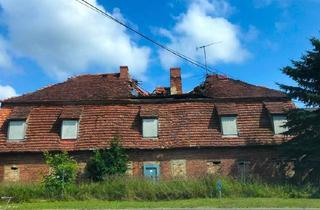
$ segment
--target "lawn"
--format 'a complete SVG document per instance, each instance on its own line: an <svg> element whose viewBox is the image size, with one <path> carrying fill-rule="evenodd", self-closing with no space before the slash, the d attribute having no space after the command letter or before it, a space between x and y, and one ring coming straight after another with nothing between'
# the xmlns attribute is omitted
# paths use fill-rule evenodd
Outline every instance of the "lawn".
<svg viewBox="0 0 320 210"><path fill-rule="evenodd" d="M220 199L196 199L182 200L160 201L104 201L98 200L76 201L54 201L56 202L41 201L26 203L13 204L9 207L16 209L104 209L143 208L171 208L214 207L223 207L227 208L236 207L240 208L255 207L282 207L311 208L315 208L320 207L320 199L291 199L269 198L224 198ZM0 209L5 208L4 204L0 205Z"/></svg>

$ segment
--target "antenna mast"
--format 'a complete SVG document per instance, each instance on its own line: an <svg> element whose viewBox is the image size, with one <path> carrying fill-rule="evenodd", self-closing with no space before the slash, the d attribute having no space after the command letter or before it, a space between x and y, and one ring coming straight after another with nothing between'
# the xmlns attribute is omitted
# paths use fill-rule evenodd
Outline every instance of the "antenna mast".
<svg viewBox="0 0 320 210"><path fill-rule="evenodd" d="M206 51L206 47L208 47L215 44L221 43L221 41L217 42L215 42L205 45L197 47L196 46L196 50L201 49L203 49L205 63L205 67L206 75L208 75L208 71L207 60Z"/></svg>

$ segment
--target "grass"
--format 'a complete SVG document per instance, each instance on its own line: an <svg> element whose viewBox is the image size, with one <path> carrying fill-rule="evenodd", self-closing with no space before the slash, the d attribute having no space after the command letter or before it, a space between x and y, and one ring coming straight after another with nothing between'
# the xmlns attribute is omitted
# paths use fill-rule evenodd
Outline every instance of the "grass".
<svg viewBox="0 0 320 210"><path fill-rule="evenodd" d="M179 203L179 200L200 199L210 199L202 201L212 202L211 198L218 198L218 193L215 186L216 180L209 177L194 179L170 180L153 181L140 178L119 177L115 177L99 183L81 183L70 187L65 190L64 194L48 192L42 184L4 184L0 185L0 196L9 196L13 197L12 203L24 203L23 205L27 205L26 203L36 201L41 205L41 200L45 202L52 201L68 201L72 202L91 201L97 203L101 202L105 204L111 200L110 205L116 205L118 200L124 204L127 202L137 205L143 205L145 201L148 205L152 205L154 201L162 201L165 203L171 200L175 203ZM319 186L308 185L302 186L298 186L283 184L279 185L269 184L259 181L254 181L247 183L242 183L236 180L229 178L222 178L222 196L232 203L232 199L245 198L249 198L253 203L255 198L278 198L283 200L291 198L307 199L316 198L320 198L320 190Z"/></svg>
<svg viewBox="0 0 320 210"><path fill-rule="evenodd" d="M210 199L194 199L182 200L160 201L106 201L98 200L76 201L56 201L52 202L44 201L40 201L28 203L13 204L9 207L20 209L101 209L105 208L112 209L139 208L185 208L206 207L229 208L235 207L240 208L259 207L270 208L283 208L287 207L304 208L313 208L320 207L320 199L292 199L270 198L234 198ZM4 208L4 205L0 205L0 209Z"/></svg>

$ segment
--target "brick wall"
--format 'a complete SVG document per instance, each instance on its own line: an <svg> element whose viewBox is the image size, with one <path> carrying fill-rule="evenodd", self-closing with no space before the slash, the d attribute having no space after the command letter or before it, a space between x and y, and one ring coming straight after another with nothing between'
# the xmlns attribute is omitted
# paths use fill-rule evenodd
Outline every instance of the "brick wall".
<svg viewBox="0 0 320 210"><path fill-rule="evenodd" d="M128 173L134 176L143 176L143 164L160 164L160 177L164 179L175 177L197 177L207 175L208 171L212 170L212 162L214 162L214 167L219 168L219 174L226 176L239 176L238 161L249 161L250 174L253 174L268 178L277 178L276 170L273 166L273 160L277 158L274 147L267 147L263 148L259 147L245 147L243 148L223 148L201 149L181 149L159 150L129 150L128 152L132 170ZM48 168L44 163L43 157L41 153L2 153L0 156L0 181L10 181L10 179L4 177L4 167L16 167L19 171L19 181L23 182L34 181L38 181L48 172ZM72 154L79 164L82 171L91 154L89 151L73 152Z"/></svg>

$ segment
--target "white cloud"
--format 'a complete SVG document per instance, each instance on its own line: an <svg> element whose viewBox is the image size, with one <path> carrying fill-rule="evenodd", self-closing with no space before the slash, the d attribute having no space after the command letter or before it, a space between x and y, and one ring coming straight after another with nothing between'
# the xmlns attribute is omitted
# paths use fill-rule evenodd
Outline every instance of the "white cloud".
<svg viewBox="0 0 320 210"><path fill-rule="evenodd" d="M189 6L185 14L181 14L179 19L175 25L171 30L164 29L159 30L161 34L166 36L170 41L167 46L180 52L194 59L203 60L203 51L200 50L196 51L196 46L208 44L214 42L221 42L206 49L207 53L207 58L208 64L215 64L219 62L223 62L227 63L234 62L241 62L249 55L248 51L243 48L239 40L240 32L237 26L228 21L225 16L229 15L232 8L224 1L210 0L194 0ZM179 63L178 58L162 50L159 52L161 63L166 69ZM171 31L169 35L167 31Z"/></svg>
<svg viewBox="0 0 320 210"><path fill-rule="evenodd" d="M7 71L11 69L13 65L12 62L12 61L7 50L6 42L5 41L1 35L0 37L0 72L3 71Z"/></svg>
<svg viewBox="0 0 320 210"><path fill-rule="evenodd" d="M142 77L147 68L150 52L150 48L138 46L126 32L123 27L105 18L75 1L55 0L29 0L27 4L24 0L0 0L0 4L3 10L1 17L8 28L8 33L10 46L18 55L30 58L36 61L50 76L55 77L60 80L70 75L79 73L93 69L98 69L112 72L116 71L119 65L128 65L133 75ZM119 10L115 9L111 14L119 18L124 19ZM95 2L95 0L89 1L103 10L106 10Z"/></svg>
<svg viewBox="0 0 320 210"><path fill-rule="evenodd" d="M9 98L12 97L17 96L17 94L14 88L10 86L6 85L8 86L4 86L0 85L0 100L3 99Z"/></svg>

